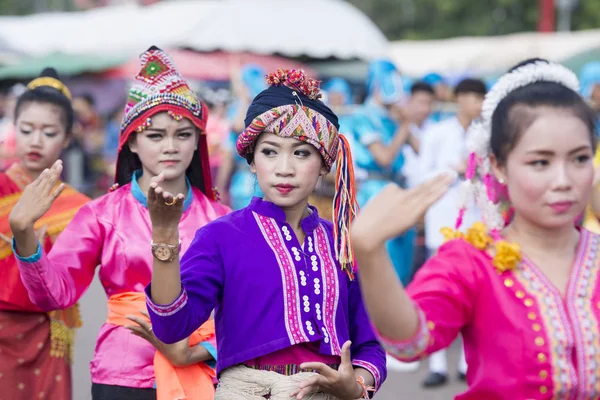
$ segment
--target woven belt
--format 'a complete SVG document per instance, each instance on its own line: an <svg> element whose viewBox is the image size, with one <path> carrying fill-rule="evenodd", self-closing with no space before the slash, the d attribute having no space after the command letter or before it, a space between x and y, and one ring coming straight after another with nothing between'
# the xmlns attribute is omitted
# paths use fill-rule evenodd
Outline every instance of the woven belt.
<svg viewBox="0 0 600 400"><path fill-rule="evenodd" d="M274 372L278 373L282 375L289 376L294 375L301 372L317 372L309 369L301 369L299 365L295 364L288 364L286 365L245 365L246 367L257 370ZM326 364L331 368L336 370L339 368L339 364Z"/></svg>

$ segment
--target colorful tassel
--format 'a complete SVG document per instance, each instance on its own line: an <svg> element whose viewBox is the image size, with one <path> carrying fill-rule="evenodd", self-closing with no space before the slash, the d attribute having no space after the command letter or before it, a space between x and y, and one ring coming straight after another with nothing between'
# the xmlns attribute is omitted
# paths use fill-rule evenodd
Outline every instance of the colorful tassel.
<svg viewBox="0 0 600 400"><path fill-rule="evenodd" d="M352 247L350 240L350 227L352 222L358 211L358 204L356 198L356 190L352 157L349 144L346 138L340 134L339 137L340 142L338 147L336 181L336 192L334 198L334 203L333 212L335 249L337 258L342 268L349 275L350 279L354 279L354 257Z"/></svg>

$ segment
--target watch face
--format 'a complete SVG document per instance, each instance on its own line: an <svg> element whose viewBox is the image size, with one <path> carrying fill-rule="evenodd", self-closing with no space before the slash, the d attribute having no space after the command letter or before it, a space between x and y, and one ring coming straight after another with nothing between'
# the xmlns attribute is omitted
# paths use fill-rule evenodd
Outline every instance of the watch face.
<svg viewBox="0 0 600 400"><path fill-rule="evenodd" d="M171 258L172 254L172 252L170 248L166 246L162 245L164 246L158 245L155 249L154 253L157 259L161 261L167 261Z"/></svg>

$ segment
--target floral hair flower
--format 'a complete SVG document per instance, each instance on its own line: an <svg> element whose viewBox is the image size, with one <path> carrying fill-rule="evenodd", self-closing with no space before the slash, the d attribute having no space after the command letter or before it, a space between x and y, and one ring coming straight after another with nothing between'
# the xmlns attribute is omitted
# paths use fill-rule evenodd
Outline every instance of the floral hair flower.
<svg viewBox="0 0 600 400"><path fill-rule="evenodd" d="M284 85L288 87L299 91L306 96L313 100L320 99L322 96L320 92L320 85L321 81L315 80L307 77L303 69L298 70L294 69L290 70L279 69L275 72L267 75L267 85L274 86Z"/></svg>

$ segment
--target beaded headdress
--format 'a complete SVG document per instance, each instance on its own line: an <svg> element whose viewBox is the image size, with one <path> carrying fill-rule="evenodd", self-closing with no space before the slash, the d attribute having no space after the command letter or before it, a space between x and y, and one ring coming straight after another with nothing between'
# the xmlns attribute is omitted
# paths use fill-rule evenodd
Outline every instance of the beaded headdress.
<svg viewBox="0 0 600 400"><path fill-rule="evenodd" d="M198 147L187 173L191 183L212 198L214 193L208 160L208 150L205 130L208 113L207 107L200 102L185 80L180 76L170 57L159 48L153 46L140 56L141 70L134 78L134 82L129 92L121 128L117 166L116 183L122 185L129 182L133 171L125 171L126 159L134 156L126 145L132 133L139 133L151 125L151 116L161 112L166 112L173 118L177 120L185 118L191 121L200 131Z"/></svg>
<svg viewBox="0 0 600 400"><path fill-rule="evenodd" d="M576 92L579 92L579 83L575 74L564 66L540 60L520 66L502 76L487 94L483 103L481 116L480 120L474 122L469 129L467 147L470 153L467 168L465 175L466 179L462 184L461 206L455 228L460 229L467 204L474 196L482 212L483 222L491 231L492 235L497 239L500 230L504 227L505 223L496 194L496 189L499 184L493 174L489 158L491 152L490 141L491 137L492 117L499 103L509 94L519 88L538 82L552 82L560 84Z"/></svg>
<svg viewBox="0 0 600 400"><path fill-rule="evenodd" d="M253 153L256 140L264 131L282 137L294 138L312 144L320 152L328 172L337 161L336 184L333 215L336 256L342 267L352 278L353 274L354 260L349 234L349 227L358 209L355 190L353 164L349 145L346 138L338 132L339 125L337 116L321 101L320 82L307 77L303 70L285 70L279 69L276 73L268 74L267 79L268 88L256 96L248 110L245 121L245 129L238 138L236 146L239 155L246 158Z"/></svg>

